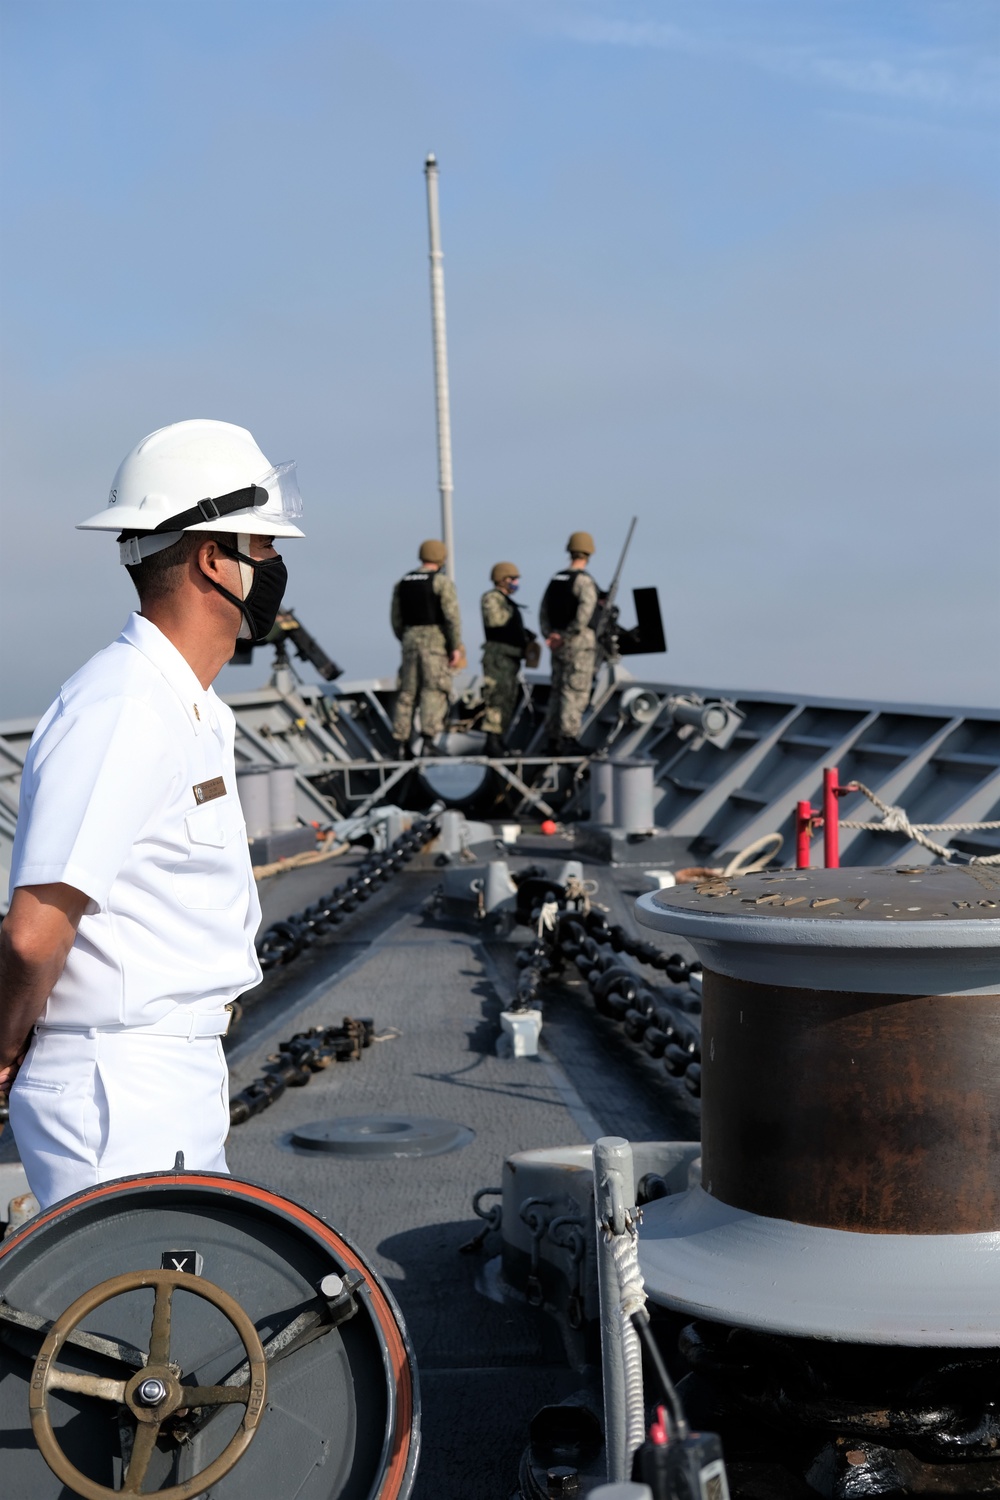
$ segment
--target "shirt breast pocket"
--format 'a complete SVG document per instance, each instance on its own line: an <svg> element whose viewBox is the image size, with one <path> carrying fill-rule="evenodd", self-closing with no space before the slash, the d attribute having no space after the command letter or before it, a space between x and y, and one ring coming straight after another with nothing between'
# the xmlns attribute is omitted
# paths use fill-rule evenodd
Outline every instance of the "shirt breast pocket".
<svg viewBox="0 0 1000 1500"><path fill-rule="evenodd" d="M244 821L240 807L229 797L206 803L185 815L184 823L188 855L172 872L174 892L181 904L189 909L223 910L229 908L248 888L249 877L244 839Z"/></svg>

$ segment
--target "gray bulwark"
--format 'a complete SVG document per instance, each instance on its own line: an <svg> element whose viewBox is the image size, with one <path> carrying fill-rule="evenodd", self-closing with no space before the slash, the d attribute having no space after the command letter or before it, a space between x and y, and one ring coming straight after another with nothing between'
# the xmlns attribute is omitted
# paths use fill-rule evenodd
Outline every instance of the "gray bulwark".
<svg viewBox="0 0 1000 1500"><path fill-rule="evenodd" d="M646 757L655 760L654 820L658 831L687 841L695 857L722 864L760 835L779 831L785 839L784 859L791 858L795 801L821 801L823 767L839 765L841 784L859 778L886 802L903 805L913 821L988 822L1000 801L1000 710L893 704L776 693L697 689L704 699L727 697L746 715L741 728L723 750L673 728L663 708L651 724L632 727L622 700L639 687L665 700L696 691L688 685L638 681L619 674L588 717L582 734L588 751ZM267 687L226 698L237 718L237 760L296 766L297 813L302 822L333 822L394 798L394 789L411 767L396 767L386 704L391 706L392 684L379 680L320 688L303 683L283 686L277 678ZM35 720L0 721L0 872L9 865L21 764ZM898 859L906 843L903 835L844 831L844 849L853 864L875 865ZM933 835L941 844L976 855L1000 851L1000 830ZM841 801L841 817L878 821L872 805L858 796ZM926 864L934 855L907 845L905 857ZM6 910L6 883L0 884L0 910ZM580 808L573 802L562 816L577 817ZM535 806L548 813L537 784Z"/></svg>

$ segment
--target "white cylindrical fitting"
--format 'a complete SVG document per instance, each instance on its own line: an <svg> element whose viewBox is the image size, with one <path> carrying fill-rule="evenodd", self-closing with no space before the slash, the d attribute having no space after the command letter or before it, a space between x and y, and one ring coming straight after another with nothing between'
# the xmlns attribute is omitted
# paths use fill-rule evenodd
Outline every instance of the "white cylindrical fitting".
<svg viewBox="0 0 1000 1500"><path fill-rule="evenodd" d="M654 778L655 764L652 760L628 759L611 763L614 769L614 803L615 825L630 834L648 833L654 827Z"/></svg>
<svg viewBox="0 0 1000 1500"><path fill-rule="evenodd" d="M517 894L517 887L511 877L509 867L505 860L495 860L487 864L483 888L483 905L486 913L490 913L503 905L512 903Z"/></svg>
<svg viewBox="0 0 1000 1500"><path fill-rule="evenodd" d="M269 781L271 768L266 765L253 764L239 767L236 772L237 789L247 829L248 839L265 838L272 831Z"/></svg>
<svg viewBox="0 0 1000 1500"><path fill-rule="evenodd" d="M465 843L463 833L466 823L465 815L456 809L447 809L441 814L440 825L439 846L442 853L449 855L459 855Z"/></svg>
<svg viewBox="0 0 1000 1500"><path fill-rule="evenodd" d="M389 807L384 824L385 841L387 847L395 842L405 830L406 824L402 810L396 807Z"/></svg>
<svg viewBox="0 0 1000 1500"><path fill-rule="evenodd" d="M596 758L591 761L589 786L590 804L589 820L593 825L609 827L615 825L614 772L614 762L606 759Z"/></svg>
<svg viewBox="0 0 1000 1500"><path fill-rule="evenodd" d="M719 703L698 703L682 700L673 704L672 715L674 723L694 728L702 734L709 736L720 734L726 727L728 717L725 707Z"/></svg>
<svg viewBox="0 0 1000 1500"><path fill-rule="evenodd" d="M269 774L268 783L270 806L271 831L276 832L297 828L295 768L291 765L271 767Z"/></svg>

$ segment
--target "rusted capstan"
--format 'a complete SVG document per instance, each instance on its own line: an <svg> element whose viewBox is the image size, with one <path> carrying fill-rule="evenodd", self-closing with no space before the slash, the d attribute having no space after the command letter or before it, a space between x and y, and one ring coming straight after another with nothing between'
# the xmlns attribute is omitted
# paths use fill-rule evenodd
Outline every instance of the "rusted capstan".
<svg viewBox="0 0 1000 1500"><path fill-rule="evenodd" d="M698 1306L715 1270L725 1280L727 1259L741 1260L715 1313L739 1322L742 1295L750 1324L843 1337L918 1342L985 1342L999 1315L987 1311L987 1269L1000 1256L1000 870L976 865L791 870L703 882L648 894L637 903L640 922L688 938L704 965L702 1045L702 1186L686 1205L657 1206L643 1239L672 1241L662 1251L679 1287L689 1266L691 1282L676 1304ZM810 1260L817 1285L815 1308L781 1309L780 1280L785 1271L808 1292Z"/></svg>

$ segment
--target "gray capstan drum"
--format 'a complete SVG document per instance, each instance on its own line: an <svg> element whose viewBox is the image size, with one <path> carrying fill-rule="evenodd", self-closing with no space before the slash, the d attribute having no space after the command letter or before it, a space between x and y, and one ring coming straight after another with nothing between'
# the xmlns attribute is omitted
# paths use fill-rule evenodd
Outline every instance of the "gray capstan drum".
<svg viewBox="0 0 1000 1500"><path fill-rule="evenodd" d="M419 1402L415 1364L398 1309L376 1275L347 1241L315 1214L268 1189L231 1177L179 1171L117 1180L84 1191L32 1220L0 1246L0 1459L4 1493L22 1500L41 1500L74 1494L95 1500L121 1493L154 1494L174 1500L293 1494L301 1500L403 1500L413 1488L419 1444Z"/></svg>
<svg viewBox="0 0 1000 1500"><path fill-rule="evenodd" d="M650 1206L644 1221L640 1261L650 1297L719 1322L814 1338L916 1347L995 1348L1000 1338L996 1267L1000 1212L1000 882L990 867L941 865L780 871L721 877L641 896L636 911L642 924L687 938L703 963L702 1074L702 1185Z"/></svg>

